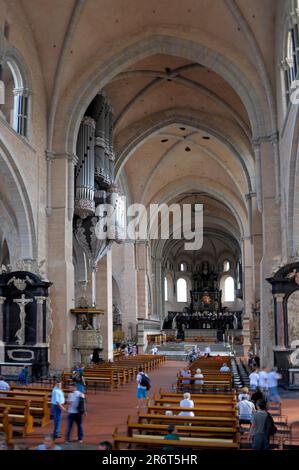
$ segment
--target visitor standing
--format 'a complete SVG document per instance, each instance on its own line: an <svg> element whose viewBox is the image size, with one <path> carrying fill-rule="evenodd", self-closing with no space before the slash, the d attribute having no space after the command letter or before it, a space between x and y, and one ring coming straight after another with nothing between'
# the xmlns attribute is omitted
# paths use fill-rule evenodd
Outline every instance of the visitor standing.
<svg viewBox="0 0 299 470"><path fill-rule="evenodd" d="M250 389L251 391L255 391L259 385L259 373L258 369L254 369L249 376L250 384Z"/></svg>
<svg viewBox="0 0 299 470"><path fill-rule="evenodd" d="M85 397L83 393L78 390L76 384L72 384L71 392L68 396L68 421L66 437L66 441L69 442L74 422L77 426L77 432L78 442L83 443L83 428L82 424L83 416L86 412L85 407Z"/></svg>
<svg viewBox="0 0 299 470"><path fill-rule="evenodd" d="M52 411L53 415L54 427L54 438L58 438L61 437L60 434L60 429L62 417L62 411L67 411L64 407L65 399L64 394L62 388L62 384L60 380L57 380L57 381L52 391L51 398Z"/></svg>
<svg viewBox="0 0 299 470"><path fill-rule="evenodd" d="M282 375L277 372L277 368L275 367L268 373L268 377L269 397L268 395L269 401L278 402L278 404L281 400L278 392L278 382L282 377Z"/></svg>
<svg viewBox="0 0 299 470"><path fill-rule="evenodd" d="M151 387L149 376L144 372L140 366L137 376L136 380L137 384L137 389L136 394L138 401L137 407L139 410L143 408L146 408L146 400L148 395L148 391L149 391Z"/></svg>

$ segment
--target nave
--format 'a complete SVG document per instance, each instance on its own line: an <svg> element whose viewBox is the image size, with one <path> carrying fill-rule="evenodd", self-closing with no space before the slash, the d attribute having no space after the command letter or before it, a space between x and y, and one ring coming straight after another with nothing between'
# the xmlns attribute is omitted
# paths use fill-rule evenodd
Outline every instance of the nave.
<svg viewBox="0 0 299 470"><path fill-rule="evenodd" d="M229 385L221 390L220 380L224 381L223 376L219 379L218 365L205 369L201 365L204 376L205 388L213 383L214 390L194 390L192 384L183 386L184 380L180 379L181 387L178 386L178 375L180 371L188 369L188 363L184 361L177 361L171 360L147 373L151 380L152 387L149 393L151 409L146 412L158 413L153 407L162 405L168 407L165 411L169 413L170 407L178 406L179 401L183 396L184 391L189 390L196 406L207 410L210 406L210 411L199 411L206 415L201 423L199 417L192 418L188 417L183 419L184 423L173 421L176 416L163 416L161 423L168 424L174 422L178 428L178 434L184 435L183 426L194 420L191 426L200 426L206 429L205 433L198 436L205 435L208 429L215 426L214 431L207 435L209 439L219 438L218 434L222 428L216 421L222 413L228 419L229 413L235 416L236 430L239 431L239 426L235 412L229 412L229 397L234 396L233 407L236 411L235 390ZM136 406L136 379L111 390L88 389L86 394L87 402L87 415L83 418L84 440L82 444L76 442L75 428L70 443L65 442L67 421L66 412L63 416L61 430L61 437L54 442L64 450L96 450L99 443L105 441L113 443L113 435L117 427L117 434L120 438L126 436L128 430L127 423L129 415L131 423L159 423L160 414L166 414L164 410L150 420L140 420ZM10 448L25 448L33 450L42 443L44 435L53 432L53 420L43 427L33 426L33 431L26 436L14 435ZM276 423L286 421L291 428L293 422L299 421L299 394L286 392L280 389L282 396L281 417L274 417ZM251 447L248 428L244 434L236 434L237 448L246 449ZM286 433L284 428L283 434L278 433L275 437L275 447L280 449L290 444L290 435ZM153 434L158 433L162 439L165 431L148 430L144 429L143 434ZM229 364L229 357L223 356L220 365L226 360ZM127 444L122 442L120 449L125 449ZM145 410L140 410L140 414L145 416ZM175 410L172 415L177 415L179 410ZM139 443L137 449L143 448ZM133 428L134 434L139 432ZM224 433L221 438L228 437ZM202 365L205 359L200 359ZM176 388L177 397L174 397ZM150 429L151 424L147 424Z"/></svg>

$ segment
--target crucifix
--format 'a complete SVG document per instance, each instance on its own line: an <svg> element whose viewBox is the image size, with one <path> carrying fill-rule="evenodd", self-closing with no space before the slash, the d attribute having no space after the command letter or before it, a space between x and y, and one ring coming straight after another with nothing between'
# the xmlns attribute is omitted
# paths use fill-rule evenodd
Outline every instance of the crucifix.
<svg viewBox="0 0 299 470"><path fill-rule="evenodd" d="M26 316L25 307L28 303L33 302L33 299L27 299L25 298L25 294L22 294L20 299L16 299L12 300L19 305L20 313L20 320L21 326L19 330L18 329L15 335L18 339L17 338L17 343L20 345L24 345L25 341L25 320Z"/></svg>

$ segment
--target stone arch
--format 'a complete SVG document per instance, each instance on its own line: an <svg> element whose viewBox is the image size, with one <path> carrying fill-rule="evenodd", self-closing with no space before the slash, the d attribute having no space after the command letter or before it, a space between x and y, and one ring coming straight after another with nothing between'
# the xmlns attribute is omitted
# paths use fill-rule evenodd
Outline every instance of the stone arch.
<svg viewBox="0 0 299 470"><path fill-rule="evenodd" d="M195 114L193 110L181 110L169 110L150 116L150 123L145 119L144 125L138 126L138 132L136 132L136 125L134 126L134 132L131 136L127 128L124 133L127 140L125 143L120 142L119 154L116 163L116 180L120 176L125 164L133 152L148 139L166 127L173 124L186 125L198 130L202 130L207 132L213 136L229 150L232 156L241 166L247 185L246 191L251 192L255 186L254 177L254 159L249 157L250 151L248 148L248 154L246 157L243 147L242 150L232 138L228 139L216 126L207 124L206 120L202 120Z"/></svg>
<svg viewBox="0 0 299 470"><path fill-rule="evenodd" d="M220 52L217 48L213 49L203 44L185 37L185 31L178 29L174 30L164 27L161 32L150 29L134 36L133 43L123 39L120 43L127 45L112 56L107 56L96 69L87 72L78 83L77 88L69 91L65 101L61 101L61 105L57 111L56 133L53 138L59 151L65 151L71 154L75 153L76 138L81 120L85 111L95 94L118 74L133 63L156 53L175 55L200 63L214 71L224 78L232 87L240 97L248 113L251 124L253 137L257 138L265 134L269 134L275 131L272 126L266 123L264 116L268 116L273 114L265 98L264 87L256 71L252 70L250 63L245 64L250 70L245 71L240 68L237 56L233 60ZM268 122L273 121L272 117Z"/></svg>
<svg viewBox="0 0 299 470"><path fill-rule="evenodd" d="M1 179L5 183L0 190L2 205L2 213L5 221L3 227L7 222L12 238L13 250L10 249L10 253L13 253L13 262L17 262L17 256L20 258L29 258L33 259L37 257L37 252L36 233L32 209L25 184L19 171L18 170L13 158L4 144L0 141L0 167ZM6 237L8 244L10 244L9 237Z"/></svg>
<svg viewBox="0 0 299 470"><path fill-rule="evenodd" d="M287 246L288 256L292 258L295 257L299 257L299 216L298 212L299 202L299 164L298 160L299 147L298 143L299 139L299 117L297 112L295 124L292 138L292 142L290 152L289 181L288 190L288 231L287 235L288 237Z"/></svg>

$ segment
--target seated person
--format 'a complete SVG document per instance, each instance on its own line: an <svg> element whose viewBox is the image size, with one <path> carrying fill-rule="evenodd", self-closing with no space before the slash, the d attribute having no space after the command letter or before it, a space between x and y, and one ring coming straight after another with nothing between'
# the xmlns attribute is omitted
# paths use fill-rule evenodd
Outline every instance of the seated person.
<svg viewBox="0 0 299 470"><path fill-rule="evenodd" d="M237 405L238 409L239 419L240 424L250 424L252 419L252 417L255 412L255 407L254 403L248 400L247 400L245 396L243 396L241 401L239 401Z"/></svg>
<svg viewBox="0 0 299 470"><path fill-rule="evenodd" d="M182 378L183 377L191 377L191 371L187 369L182 369L180 374ZM187 385L185 384L190 384L190 380L184 380L183 379L182 384Z"/></svg>
<svg viewBox="0 0 299 470"><path fill-rule="evenodd" d="M196 378L200 380L195 380L194 383L196 385L202 385L204 383L203 379L203 375L200 368L199 367L196 371L196 374L194 374L194 378Z"/></svg>
<svg viewBox="0 0 299 470"><path fill-rule="evenodd" d="M53 435L54 434L46 434L44 437L43 444L38 445L37 450L62 450L61 447L55 444L55 439Z"/></svg>
<svg viewBox="0 0 299 470"><path fill-rule="evenodd" d="M220 372L230 372L230 368L228 367L226 363L224 363L220 369Z"/></svg>
<svg viewBox="0 0 299 470"><path fill-rule="evenodd" d="M194 408L194 403L192 399L191 401L191 397L190 393L184 393L183 398L185 399L181 400L180 405L181 408ZM179 416L195 416L193 412L192 411L188 412L189 411L181 411L179 414Z"/></svg>
<svg viewBox="0 0 299 470"><path fill-rule="evenodd" d="M180 436L175 433L175 426L173 425L169 425L167 430L168 432L168 434L164 436L164 440L180 440ZM162 448L164 449L163 450L171 451L175 449L174 448L173 446L166 446Z"/></svg>
<svg viewBox="0 0 299 470"><path fill-rule="evenodd" d="M255 406L257 403L257 401L261 400L266 402L267 401L265 396L259 387L256 387L256 389L253 393L251 397L251 400L254 404Z"/></svg>
<svg viewBox="0 0 299 470"><path fill-rule="evenodd" d="M248 400L250 400L250 396L248 387L244 387L241 389L241 393L238 396L238 401L241 401L243 398L244 397Z"/></svg>

